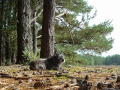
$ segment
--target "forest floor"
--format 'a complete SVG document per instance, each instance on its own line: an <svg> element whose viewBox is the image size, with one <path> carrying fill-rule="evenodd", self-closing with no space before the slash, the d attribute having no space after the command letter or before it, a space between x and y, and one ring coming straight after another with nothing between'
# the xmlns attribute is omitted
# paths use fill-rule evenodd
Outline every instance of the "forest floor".
<svg viewBox="0 0 120 90"><path fill-rule="evenodd" d="M0 90L120 90L120 66L87 66L75 67L71 66L67 68L65 66L63 70L59 71L52 71L54 70L46 71L48 70L44 71L38 70L40 71L35 71L29 70L29 67L27 66L17 65L14 65L10 66L1 66L0 69Z"/></svg>

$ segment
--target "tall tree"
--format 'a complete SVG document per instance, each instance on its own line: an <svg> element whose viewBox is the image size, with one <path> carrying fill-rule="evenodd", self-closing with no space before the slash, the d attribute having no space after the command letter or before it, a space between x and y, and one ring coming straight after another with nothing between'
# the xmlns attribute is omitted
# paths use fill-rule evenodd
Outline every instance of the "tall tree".
<svg viewBox="0 0 120 90"><path fill-rule="evenodd" d="M80 53L88 53L89 51L89 54L101 54L103 52L108 50L112 48L112 41L114 41L110 38L106 38L106 36L112 32L113 28L111 25L112 24L108 21L103 22L97 25L90 26L89 24L90 20L94 18L96 15L96 10L95 12L93 8L94 7L89 6L85 0L70 0L64 1L60 0L57 4L57 13L61 12L61 13L66 11L66 14L61 17L59 17L57 18L56 27L56 43L59 43L56 45L60 45L61 43L61 46L66 48L67 47L74 47L74 48L73 52L79 49ZM78 21L78 17L79 15L79 19ZM74 8L70 7L73 6ZM62 33L62 38L61 36ZM92 12L94 11L94 13ZM65 42L65 46L64 44ZM70 2L67 2L68 1Z"/></svg>
<svg viewBox="0 0 120 90"><path fill-rule="evenodd" d="M30 0L18 0L18 14L17 19L18 17L17 28L17 47L18 45L17 52L17 63L24 63L26 59L24 55L25 48L26 49L28 49L28 51L32 51L33 46L32 48L32 46L33 42L32 44L32 39L31 24L31 13Z"/></svg>
<svg viewBox="0 0 120 90"><path fill-rule="evenodd" d="M46 58L54 55L54 41L55 43L54 36L54 25L55 11L55 0L44 0L43 11L43 16L42 31L42 35L41 46L41 50L40 54L41 56L39 57L43 58Z"/></svg>
<svg viewBox="0 0 120 90"><path fill-rule="evenodd" d="M0 20L0 65L5 65L5 34L3 28L3 20L4 16L3 18L4 14L4 6L5 2L6 1L2 0L1 0L0 4L1 2L1 7Z"/></svg>
<svg viewBox="0 0 120 90"><path fill-rule="evenodd" d="M32 22L32 31L33 43L33 53L36 54L37 50L37 31L35 25L36 20ZM36 15L36 12L33 11L32 14L33 19Z"/></svg>

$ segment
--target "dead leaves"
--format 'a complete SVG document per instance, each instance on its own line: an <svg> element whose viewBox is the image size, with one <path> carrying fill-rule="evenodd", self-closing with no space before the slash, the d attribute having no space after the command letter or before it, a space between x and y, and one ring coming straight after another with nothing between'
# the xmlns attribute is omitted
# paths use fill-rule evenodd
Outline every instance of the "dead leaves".
<svg viewBox="0 0 120 90"><path fill-rule="evenodd" d="M0 90L18 90L16 89L25 90L64 90L68 89L75 90L94 90L98 88L99 89L109 88L120 89L120 79L119 75L120 73L119 71L120 67L114 66L100 66L92 67L88 66L84 67L75 67L63 68L65 69L59 72L57 71L36 71L28 70L30 69L26 66L16 65L12 65L14 66L4 66L0 67Z"/></svg>

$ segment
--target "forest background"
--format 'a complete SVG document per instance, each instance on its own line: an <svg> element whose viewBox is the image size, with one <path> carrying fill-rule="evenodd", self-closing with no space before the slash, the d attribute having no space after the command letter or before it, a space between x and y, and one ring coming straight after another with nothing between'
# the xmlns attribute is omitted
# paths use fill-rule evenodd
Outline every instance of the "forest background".
<svg viewBox="0 0 120 90"><path fill-rule="evenodd" d="M55 14L54 19L54 31L56 32L53 32L55 37L55 49L59 52L63 53L65 55L65 59L66 59L65 65L119 65L120 63L120 55L115 55L104 57L100 54L111 49L113 40L111 37L108 37L113 30L113 26L111 25L111 21L107 20L95 25L90 26L92 25L89 24L90 20L94 19L97 13L92 6L88 5L87 1L81 0L58 0L57 2L56 0L55 8L53 8ZM44 10L43 12L45 5L43 5L43 0L11 0L0 0L0 65L9 65L17 63L27 64L28 62L29 61L38 59L39 57L44 55L40 53L42 49L46 48L44 44L42 48L42 40L45 41L42 37L43 23L45 15L44 13L53 9L47 8L45 12ZM79 15L79 19L78 21L78 17Z"/></svg>

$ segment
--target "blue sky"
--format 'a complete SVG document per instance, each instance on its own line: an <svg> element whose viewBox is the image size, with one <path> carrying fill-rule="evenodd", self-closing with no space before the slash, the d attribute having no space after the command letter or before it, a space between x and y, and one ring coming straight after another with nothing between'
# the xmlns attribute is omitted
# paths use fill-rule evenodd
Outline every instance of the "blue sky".
<svg viewBox="0 0 120 90"><path fill-rule="evenodd" d="M119 12L120 6L120 0L87 0L89 5L95 6L94 7L97 11L97 15L91 22L91 24L97 24L106 20L111 20L114 28L113 32L111 33L111 37L114 39L113 48L110 50L102 54L104 56L116 54L120 54L120 10Z"/></svg>

